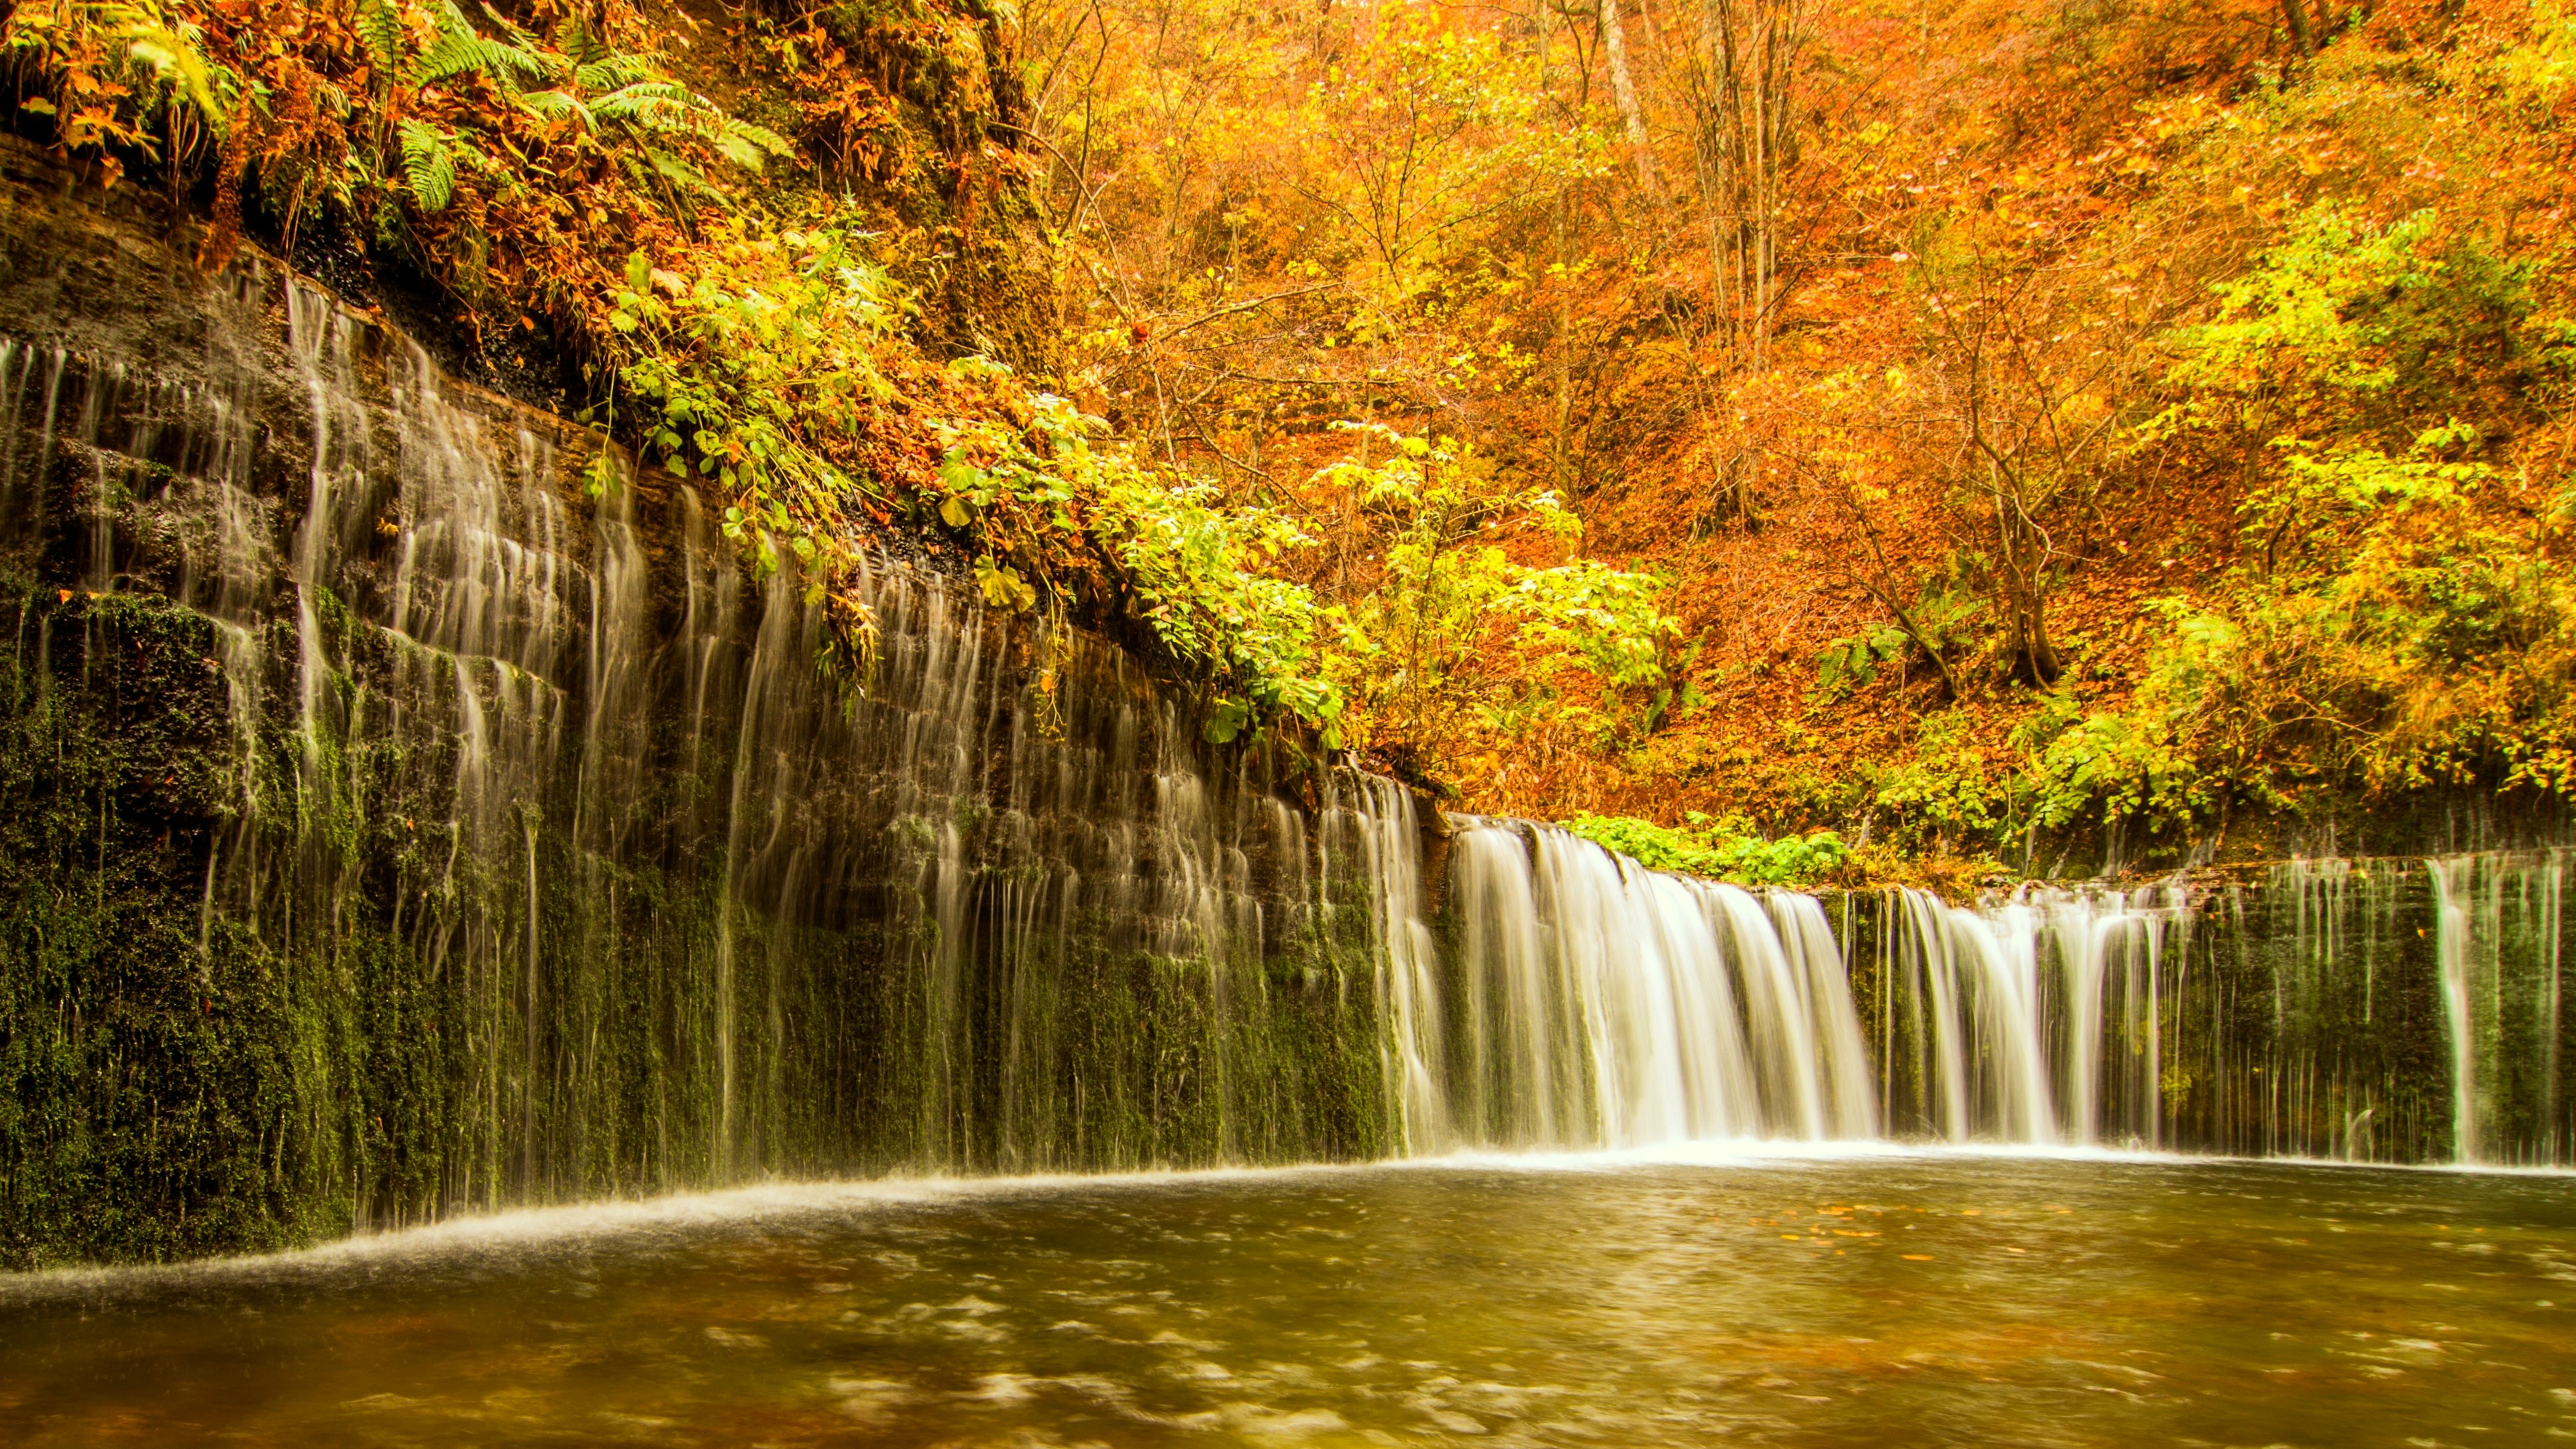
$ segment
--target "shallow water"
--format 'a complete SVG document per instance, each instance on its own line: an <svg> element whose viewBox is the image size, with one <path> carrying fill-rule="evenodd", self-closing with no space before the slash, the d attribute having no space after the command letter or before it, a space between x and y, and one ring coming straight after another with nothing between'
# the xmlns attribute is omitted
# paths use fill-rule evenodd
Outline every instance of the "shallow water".
<svg viewBox="0 0 2576 1449"><path fill-rule="evenodd" d="M0 1278L0 1439L26 1443L658 1444L1602 1444L2512 1444L2576 1437L2576 1179L2260 1163L1876 1155L1857 1159L1446 1165L965 1186L781 1189L613 1209L528 1214L288 1257L179 1269Z"/></svg>

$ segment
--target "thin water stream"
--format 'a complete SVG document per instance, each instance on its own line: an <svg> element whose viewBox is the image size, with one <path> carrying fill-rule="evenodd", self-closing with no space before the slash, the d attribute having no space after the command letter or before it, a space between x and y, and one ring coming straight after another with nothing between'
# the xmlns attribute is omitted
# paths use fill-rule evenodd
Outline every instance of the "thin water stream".
<svg viewBox="0 0 2576 1449"><path fill-rule="evenodd" d="M1571 1158L972 1185L778 1189L652 1205L528 1214L280 1259L0 1281L0 1420L19 1443L1327 1445L2086 1444L2517 1445L2576 1434L2576 1197L2565 1178L2267 1163L1905 1155L1687 1162Z"/></svg>

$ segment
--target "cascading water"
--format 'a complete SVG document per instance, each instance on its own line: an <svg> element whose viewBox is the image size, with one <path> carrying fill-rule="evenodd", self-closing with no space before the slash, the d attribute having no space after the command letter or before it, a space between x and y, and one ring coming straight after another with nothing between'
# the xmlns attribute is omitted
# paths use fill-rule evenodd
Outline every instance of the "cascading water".
<svg viewBox="0 0 2576 1449"><path fill-rule="evenodd" d="M1971 909L1916 892L1891 892L1861 929L1875 948L1856 953L1855 974L1875 1031L1889 1123L1896 1132L1934 1137L2351 1159L2548 1165L2576 1162L2576 1128L2569 1111L2560 969L2571 921L2563 910L2564 851L2451 856L2427 861L2296 861L2273 868L2255 889L2229 888L2196 905L2173 884L2131 891L2030 889Z"/></svg>
<svg viewBox="0 0 2576 1449"><path fill-rule="evenodd" d="M2456 1162L2576 1162L2566 1118L2562 967L2568 924L2563 907L2567 853L2553 850L2538 856L2463 855L2428 861L2443 1012L2450 1047L2452 1154Z"/></svg>
<svg viewBox="0 0 2576 1449"><path fill-rule="evenodd" d="M422 351L297 278L234 275L205 306L226 337L165 386L124 365L11 342L0 353L10 568L20 587L11 696L36 835L13 842L19 861L76 859L96 882L80 901L78 973L126 975L160 1020L195 1022L137 1097L97 1102L91 1075L133 1043L82 1027L51 997L9 1007L59 1047L22 1086L28 1121L79 1122L90 1152L13 1139L1 1231L47 1231L31 1205L48 1193L197 1191L85 1178L175 1135L199 1151L172 1179L220 1170L263 1233L302 1234L499 1204L721 1183L776 1173L1078 1169L1375 1155L1389 1148L1375 978L1384 931L1419 916L1378 884L1416 852L1410 808L1373 781L1340 791L1320 833L1259 749L1203 757L1194 725L1111 645L1073 631L1027 631L929 570L879 559L854 584L876 614L880 658L864 692L847 697L814 671L824 621L789 571L755 580L689 489L641 477L586 497L587 437L448 380ZM162 928L176 871L187 871L184 945ZM45 991L53 966L9 967L11 989ZM118 858L155 861L152 881L116 877Z"/></svg>
<svg viewBox="0 0 2576 1449"><path fill-rule="evenodd" d="M1444 1020L1405 1055L1406 1102L1428 1102L1447 1131L1435 1144L1510 1147L1628 1146L1723 1137L1867 1138L1879 1130L1869 1063L1853 1010L1842 960L1815 900L1773 892L1766 903L1741 888L1652 872L1556 828L1468 820L1451 849L1459 967Z"/></svg>
<svg viewBox="0 0 2576 1449"><path fill-rule="evenodd" d="M2195 897L2177 882L2130 889L2033 887L1968 906L1910 889L1845 897L1839 940L1817 900L1661 876L1551 827L1465 820L1450 850L1450 962L1414 965L1403 1011L1414 1022L1395 1056L1415 1148L1624 1146L1727 1137L1925 1140L2388 1160L2562 1165L2576 1160L2563 998L2565 852L2496 853L2413 862L2288 862L2254 887Z"/></svg>
<svg viewBox="0 0 2576 1449"><path fill-rule="evenodd" d="M16 1115L0 1118L0 1251L13 1261L247 1247L485 1207L827 1172L1072 1170L1756 1139L1973 1141L2469 1162L2575 1161L2561 986L2563 855L2284 865L2253 888L2040 889L1965 907L1914 890L1818 898L1665 876L1544 824L1428 815L1393 781L1199 743L1189 714L1106 640L998 615L932 568L879 556L855 583L880 629L875 676L848 696L814 670L825 621L790 570L756 578L685 483L636 475L593 497L591 436L448 379L421 349L297 278L251 266L203 285L186 344L154 336L131 357L0 338L0 561L18 595L0 761L16 810L0 820L0 1037Z"/></svg>
<svg viewBox="0 0 2576 1449"><path fill-rule="evenodd" d="M1982 908L1954 907L1923 891L1904 890L1888 896L1873 982L1885 1109L1895 1127L1956 1141L1980 1138L2030 1143L2159 1145L2162 1130L2154 1102L2163 1050L2161 1025L2170 943L2189 918L2175 891L2152 888L2132 893L2037 890Z"/></svg>

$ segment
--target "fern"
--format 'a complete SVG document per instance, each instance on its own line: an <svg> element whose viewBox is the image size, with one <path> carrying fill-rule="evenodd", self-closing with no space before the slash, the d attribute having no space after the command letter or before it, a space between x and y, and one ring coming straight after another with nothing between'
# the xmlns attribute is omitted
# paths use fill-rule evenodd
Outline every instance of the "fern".
<svg viewBox="0 0 2576 1449"><path fill-rule="evenodd" d="M596 130L596 121L591 108L577 97L563 89L521 93L517 98L524 107L543 118L553 120L569 116L578 120L584 130Z"/></svg>
<svg viewBox="0 0 2576 1449"><path fill-rule="evenodd" d="M483 75L508 90L515 90L521 83L545 80L549 67L543 56L467 31L447 31L422 59L415 81L422 86L460 75Z"/></svg>
<svg viewBox="0 0 2576 1449"><path fill-rule="evenodd" d="M687 118L692 98L684 88L666 80L641 80L594 97L589 104L598 121L652 135L678 134L690 129Z"/></svg>
<svg viewBox="0 0 2576 1449"><path fill-rule="evenodd" d="M646 147L645 156L653 172L685 194L719 198L722 194L708 181L703 171L692 162L657 148Z"/></svg>
<svg viewBox="0 0 2576 1449"><path fill-rule="evenodd" d="M230 69L210 61L203 48L203 34L197 26L183 22L163 24L150 20L148 11L136 11L138 17L120 32L128 41L131 60L152 70L158 78L170 84L195 108L209 130L220 136L228 132L233 101L238 97L238 78Z"/></svg>
<svg viewBox="0 0 2576 1449"><path fill-rule="evenodd" d="M792 150L792 144L776 133L751 123L724 115L713 140L718 151L736 165L753 172L761 172L767 158L787 156Z"/></svg>
<svg viewBox="0 0 2576 1449"><path fill-rule="evenodd" d="M792 144L774 131L731 117L705 99L666 79L638 80L591 100L589 110L600 124L622 128L650 138L687 137L705 142L728 160L748 171L760 171L768 157L790 155ZM667 177L693 190L705 189L704 177L688 166L686 178L675 173L671 160L655 150L652 164ZM585 72L608 69L606 62Z"/></svg>
<svg viewBox="0 0 2576 1449"><path fill-rule="evenodd" d="M602 59L617 54L583 21L575 16L558 23L552 42L553 49L569 59L577 69L587 67ZM587 89L600 89L585 78L580 83Z"/></svg>
<svg viewBox="0 0 2576 1449"><path fill-rule="evenodd" d="M667 76L648 58L632 54L612 52L599 48L585 36L586 49L576 55L576 82L583 90L594 93L606 93L641 83L667 82Z"/></svg>
<svg viewBox="0 0 2576 1449"><path fill-rule="evenodd" d="M453 199L457 178L457 161L452 135L443 128L408 118L400 123L399 134L405 176L423 215L434 215L446 209Z"/></svg>
<svg viewBox="0 0 2576 1449"><path fill-rule="evenodd" d="M373 64L378 86L387 89L403 82L412 47L409 32L398 0L362 0L355 14L355 26Z"/></svg>

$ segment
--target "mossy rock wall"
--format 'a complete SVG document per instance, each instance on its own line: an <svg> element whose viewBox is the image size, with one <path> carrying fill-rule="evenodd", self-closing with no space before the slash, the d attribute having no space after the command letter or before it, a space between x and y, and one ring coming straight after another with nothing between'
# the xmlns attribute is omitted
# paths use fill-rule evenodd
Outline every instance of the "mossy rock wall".
<svg viewBox="0 0 2576 1449"><path fill-rule="evenodd" d="M67 195L18 150L0 156L0 627L11 631L0 665L0 1266L275 1248L462 1211L838 1173L1093 1169L1374 1156L1389 1139L1354 796L1259 753L1202 746L1191 714L1115 647L1077 631L1036 632L929 570L887 557L869 579L882 657L863 691L843 691L815 670L822 621L792 577L753 578L688 488L650 473L586 492L596 441L554 417L451 381L410 340L258 255L211 279L190 266L185 227L142 197Z"/></svg>
<svg viewBox="0 0 2576 1449"><path fill-rule="evenodd" d="M2080 1041L2096 1126L2084 1141L2124 1148L2411 1163L2563 1164L2576 1160L2576 1014L2566 1009L2576 921L2565 900L2576 851L2533 850L2288 863L2227 878L2175 879L2132 888L2034 889L1966 924L1919 892L1869 891L1829 897L1827 905L1850 964L1855 1006L1877 1062L1886 1130L1904 1137L2010 1137L2001 1047L2010 1010L1974 958L1985 937L2028 952L2033 1034L2050 1071L2051 1113L2070 1124ZM1948 1099L1939 1022L1947 1001L1965 1094Z"/></svg>

